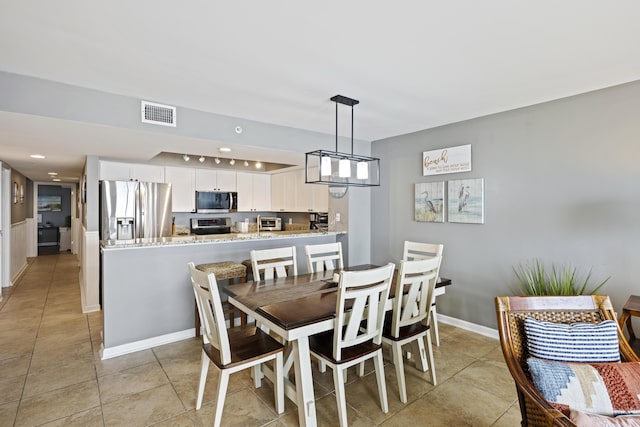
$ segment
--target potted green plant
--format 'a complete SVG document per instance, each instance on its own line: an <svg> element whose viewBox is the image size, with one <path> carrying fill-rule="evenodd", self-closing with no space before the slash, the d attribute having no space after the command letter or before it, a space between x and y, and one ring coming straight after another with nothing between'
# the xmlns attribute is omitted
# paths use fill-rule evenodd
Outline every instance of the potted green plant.
<svg viewBox="0 0 640 427"><path fill-rule="evenodd" d="M598 292L611 277L608 277L592 289L587 291L591 277L591 270L586 276L583 281L578 282L578 277L576 268L567 264L557 267L552 263L551 271L546 269L544 264L541 260L537 259L531 262L524 263L513 269L518 280L521 294L527 296L544 296L557 295L562 296L573 295L594 294Z"/></svg>

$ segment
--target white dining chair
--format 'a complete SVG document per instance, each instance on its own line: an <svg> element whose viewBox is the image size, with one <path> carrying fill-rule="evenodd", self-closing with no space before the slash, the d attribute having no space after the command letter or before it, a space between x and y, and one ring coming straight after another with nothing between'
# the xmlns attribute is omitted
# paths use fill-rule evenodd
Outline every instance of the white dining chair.
<svg viewBox="0 0 640 427"><path fill-rule="evenodd" d="M331 243L315 245L305 245L305 252L308 271L310 273L337 269L344 269L344 267L341 242L334 242L336 243Z"/></svg>
<svg viewBox="0 0 640 427"><path fill-rule="evenodd" d="M404 241L403 260L409 261L414 260L419 260L431 258L436 256L440 256L440 264L442 257L444 244L420 243L421 242ZM436 346L440 346L438 320L435 298L431 308L430 325L432 329L433 338L435 342ZM437 277L439 277L439 273L440 265L438 265Z"/></svg>
<svg viewBox="0 0 640 427"><path fill-rule="evenodd" d="M195 268L195 264L191 261L188 265L197 306L204 329L203 338L201 371L196 406L196 410L201 409L209 365L211 360L220 371L218 383L214 420L214 426L220 425L230 374L249 368L253 368L255 386L260 388L261 371L260 364L274 360L274 393L275 407L278 415L284 411L283 345L256 327L249 327L231 332L227 330L221 301L214 273L208 274Z"/></svg>
<svg viewBox="0 0 640 427"><path fill-rule="evenodd" d="M347 426L346 400L344 380L344 373L348 368L370 359L374 360L378 390L382 412L387 413L388 407L382 350L382 330L385 314L385 304L388 298L395 265L391 262L385 266L368 270L354 271L341 271L337 293L335 325L333 330L310 336L310 348L312 355L326 363L333 371L335 391L338 408L340 426Z"/></svg>
<svg viewBox="0 0 640 427"><path fill-rule="evenodd" d="M401 402L407 403L407 397L402 346L416 341L419 350L416 356L416 366L424 372L430 370L432 384L437 385L431 338L429 331L430 327L429 318L431 312L430 308L435 298L434 292L440 260L438 256L426 259L414 261L401 261L396 287L392 313L385 320L382 339L383 343L391 346ZM426 350L424 341L425 337L427 342ZM422 362L418 365L418 356Z"/></svg>
<svg viewBox="0 0 640 427"><path fill-rule="evenodd" d="M297 275L296 246L288 247L250 251L253 275L255 281L262 279L266 280L283 277Z"/></svg>

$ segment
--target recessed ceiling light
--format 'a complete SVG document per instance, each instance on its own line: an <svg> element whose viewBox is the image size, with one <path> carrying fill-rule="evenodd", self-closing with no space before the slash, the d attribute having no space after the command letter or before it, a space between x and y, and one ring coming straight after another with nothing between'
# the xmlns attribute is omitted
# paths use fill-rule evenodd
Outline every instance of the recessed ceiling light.
<svg viewBox="0 0 640 427"><path fill-rule="evenodd" d="M43 159L46 157L43 155L37 154L33 154L29 156L32 158L37 159Z"/></svg>
<svg viewBox="0 0 640 427"><path fill-rule="evenodd" d="M219 149L219 151L224 152L230 152L231 150L231 149L227 147L223 147Z"/></svg>
<svg viewBox="0 0 640 427"><path fill-rule="evenodd" d="M241 134L243 130L241 126L237 126L235 127L235 131L237 134Z"/></svg>
<svg viewBox="0 0 640 427"><path fill-rule="evenodd" d="M52 181L59 182L62 180L59 178L53 178Z"/></svg>
<svg viewBox="0 0 640 427"><path fill-rule="evenodd" d="M48 172L48 175L54 176L59 174L56 172Z"/></svg>

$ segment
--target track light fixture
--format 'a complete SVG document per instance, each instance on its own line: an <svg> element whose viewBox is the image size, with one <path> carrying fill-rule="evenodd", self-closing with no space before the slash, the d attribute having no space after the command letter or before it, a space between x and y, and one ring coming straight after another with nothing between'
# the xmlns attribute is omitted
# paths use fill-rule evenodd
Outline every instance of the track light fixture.
<svg viewBox="0 0 640 427"><path fill-rule="evenodd" d="M184 154L183 157L184 161L187 162L191 159L190 158L188 154Z"/></svg>
<svg viewBox="0 0 640 427"><path fill-rule="evenodd" d="M199 159L200 163L204 163L205 159L205 157L201 155Z"/></svg>
<svg viewBox="0 0 640 427"><path fill-rule="evenodd" d="M247 167L249 166L249 163L246 159L244 162L244 166Z"/></svg>
<svg viewBox="0 0 640 427"><path fill-rule="evenodd" d="M220 160L217 156L214 160L216 164L220 164L221 161Z"/></svg>
<svg viewBox="0 0 640 427"><path fill-rule="evenodd" d="M232 158L229 163L231 164L229 165L233 165L231 166L235 165L235 159Z"/></svg>

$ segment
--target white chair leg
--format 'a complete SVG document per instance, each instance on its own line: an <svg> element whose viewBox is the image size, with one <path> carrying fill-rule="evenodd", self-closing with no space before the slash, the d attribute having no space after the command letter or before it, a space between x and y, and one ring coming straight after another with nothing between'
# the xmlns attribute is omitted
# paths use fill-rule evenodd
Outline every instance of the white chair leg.
<svg viewBox="0 0 640 427"><path fill-rule="evenodd" d="M275 378L274 385L274 397L276 410L278 414L282 414L284 411L284 380L283 359L283 355L281 352L276 354L275 365L275 370L274 374Z"/></svg>
<svg viewBox="0 0 640 427"><path fill-rule="evenodd" d="M252 367L252 375L254 383L254 387L256 388L260 388L261 386L261 382L263 375L261 369L261 365L259 364Z"/></svg>
<svg viewBox="0 0 640 427"><path fill-rule="evenodd" d="M432 346L431 337L429 334L426 334L427 344L428 360L429 364L429 368L431 372L432 383L434 386L437 385L435 366Z"/></svg>
<svg viewBox="0 0 640 427"><path fill-rule="evenodd" d="M436 346L440 347L439 332L437 315L436 306L435 304L431 306L431 327L433 335L433 336Z"/></svg>
<svg viewBox="0 0 640 427"><path fill-rule="evenodd" d="M395 368L399 391L400 399L402 403L407 403L406 383L405 381L403 361L402 346L394 343L392 345L393 361Z"/></svg>
<svg viewBox="0 0 640 427"><path fill-rule="evenodd" d="M226 394L227 389L229 380L229 373L225 370L221 370L218 383L218 390L217 394L215 411L214 420L214 426L220 426Z"/></svg>
<svg viewBox="0 0 640 427"><path fill-rule="evenodd" d="M374 359L375 368L376 372L376 376L381 406L383 413L388 413L388 403L384 370L384 364L382 352L381 350L378 350Z"/></svg>
<svg viewBox="0 0 640 427"><path fill-rule="evenodd" d="M416 368L422 372L426 372L430 367L427 363L427 359L424 342L422 338L418 338L415 342L417 343L420 362L420 364L416 357ZM428 337L428 338L430 342L430 337ZM427 336L428 334L424 335Z"/></svg>
<svg viewBox="0 0 640 427"><path fill-rule="evenodd" d="M365 368L365 363L363 360L358 366L358 375L359 377L363 377L364 376Z"/></svg>
<svg viewBox="0 0 640 427"><path fill-rule="evenodd" d="M326 372L326 363L324 361L320 360L318 360L318 366L319 372L324 373Z"/></svg>
<svg viewBox="0 0 640 427"><path fill-rule="evenodd" d="M196 409L197 411L201 408L207 376L208 370L209 365L210 361L203 349L202 353L201 372L197 398Z"/></svg>
<svg viewBox="0 0 640 427"><path fill-rule="evenodd" d="M344 384L346 380L345 374L347 370L343 370L341 367L337 366L333 370L335 391L340 425L342 427L348 426L347 418L346 405L346 399L345 388Z"/></svg>

